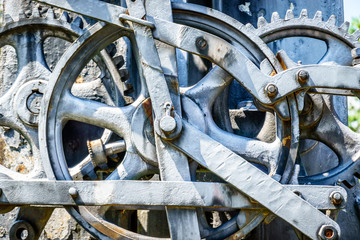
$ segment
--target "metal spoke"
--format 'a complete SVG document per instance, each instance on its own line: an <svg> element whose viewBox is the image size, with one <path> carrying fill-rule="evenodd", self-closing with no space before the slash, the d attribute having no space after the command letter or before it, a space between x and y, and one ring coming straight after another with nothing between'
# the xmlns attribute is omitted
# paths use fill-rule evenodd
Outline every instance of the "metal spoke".
<svg viewBox="0 0 360 240"><path fill-rule="evenodd" d="M184 89L181 91L185 92L185 95L192 99L197 103L203 108L210 108L213 104L216 99L225 89L230 84L233 79L234 78L222 69L221 67L215 66L209 73L195 85L188 89Z"/></svg>
<svg viewBox="0 0 360 240"><path fill-rule="evenodd" d="M109 129L113 131L119 135L123 137L127 137L128 130L130 126L132 115L135 110L135 106L131 105L124 107L118 107L110 106L106 104L90 100L78 98L74 96L67 91L64 93L58 108L57 112L60 121L73 120L83 122L97 126Z"/></svg>

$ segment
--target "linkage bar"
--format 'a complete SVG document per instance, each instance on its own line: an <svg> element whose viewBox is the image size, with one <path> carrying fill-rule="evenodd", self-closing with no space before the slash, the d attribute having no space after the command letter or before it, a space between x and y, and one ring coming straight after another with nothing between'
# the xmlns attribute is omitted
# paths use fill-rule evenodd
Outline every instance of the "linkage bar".
<svg viewBox="0 0 360 240"><path fill-rule="evenodd" d="M196 207L202 207L234 209L264 209L261 205L249 200L250 199L228 184L200 182L170 181L132 181L128 180L120 181L36 181L38 180L26 181L6 180L0 182L0 187L2 193L0 197L0 205L62 205L66 206L83 205L100 206L107 205L130 206L163 206ZM298 192L304 199L317 208L322 210L331 209L337 209L345 207L347 197L347 193L342 187L336 186L327 186L287 185L286 188L294 192ZM333 192L339 192L343 197L343 202L339 205L334 205L331 201L329 197ZM68 191L72 188L70 192L76 190L77 196L72 197Z"/></svg>
<svg viewBox="0 0 360 240"><path fill-rule="evenodd" d="M323 225L332 226L340 236L340 229L337 223L319 211L307 202L300 198L283 185L273 179L241 157L197 129L185 121L183 121L183 130L181 136L171 142L190 157L206 168L213 172L245 194L253 199L312 239L317 239L319 230Z"/></svg>

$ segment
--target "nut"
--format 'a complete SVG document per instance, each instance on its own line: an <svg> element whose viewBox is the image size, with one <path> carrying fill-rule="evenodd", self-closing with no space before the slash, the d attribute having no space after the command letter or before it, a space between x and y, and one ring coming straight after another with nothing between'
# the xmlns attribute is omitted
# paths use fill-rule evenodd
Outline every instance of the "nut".
<svg viewBox="0 0 360 240"><path fill-rule="evenodd" d="M325 240L333 240L338 239L338 235L337 231L333 226L329 225L322 225L319 230L318 235L320 239Z"/></svg>
<svg viewBox="0 0 360 240"><path fill-rule="evenodd" d="M341 193L337 192L332 192L330 196L332 203L336 205L340 205L342 203L344 199Z"/></svg>
<svg viewBox="0 0 360 240"><path fill-rule="evenodd" d="M299 70L297 73L297 81L300 83L306 83L309 78L309 73L307 71L303 70Z"/></svg>
<svg viewBox="0 0 360 240"><path fill-rule="evenodd" d="M277 95L278 91L277 87L276 86L276 85L269 83L271 84L269 84L265 87L265 91L269 97L275 97Z"/></svg>

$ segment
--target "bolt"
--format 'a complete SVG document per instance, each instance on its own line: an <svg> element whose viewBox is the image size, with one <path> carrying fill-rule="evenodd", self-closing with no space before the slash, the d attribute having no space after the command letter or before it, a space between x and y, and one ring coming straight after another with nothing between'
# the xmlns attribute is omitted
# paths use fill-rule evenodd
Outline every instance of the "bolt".
<svg viewBox="0 0 360 240"><path fill-rule="evenodd" d="M299 70L297 73L297 81L300 83L306 83L309 78L309 73L307 71L303 70Z"/></svg>
<svg viewBox="0 0 360 240"><path fill-rule="evenodd" d="M205 49L207 46L207 41L202 37L198 37L196 40L196 46L201 49Z"/></svg>
<svg viewBox="0 0 360 240"><path fill-rule="evenodd" d="M177 126L176 121L176 120L171 116L165 115L167 116L162 117L159 124L160 128L165 134L169 134L173 133L176 129Z"/></svg>
<svg viewBox="0 0 360 240"><path fill-rule="evenodd" d="M340 179L338 179L336 183L336 185L341 186L342 180Z"/></svg>
<svg viewBox="0 0 360 240"><path fill-rule="evenodd" d="M276 85L269 83L271 84L268 84L265 88L265 90L268 96L271 97L275 97L277 95L278 91L277 87L276 86Z"/></svg>
<svg viewBox="0 0 360 240"><path fill-rule="evenodd" d="M343 195L342 197L341 193L337 192L332 192L334 193L331 193L330 197L333 204L338 205L342 203L343 201Z"/></svg>
<svg viewBox="0 0 360 240"><path fill-rule="evenodd" d="M72 196L70 197L77 198L78 194L78 192L76 188L72 187L69 188L69 194Z"/></svg>
<svg viewBox="0 0 360 240"><path fill-rule="evenodd" d="M322 240L334 240L338 238L337 230L332 226L330 225L322 225L319 230L318 235Z"/></svg>

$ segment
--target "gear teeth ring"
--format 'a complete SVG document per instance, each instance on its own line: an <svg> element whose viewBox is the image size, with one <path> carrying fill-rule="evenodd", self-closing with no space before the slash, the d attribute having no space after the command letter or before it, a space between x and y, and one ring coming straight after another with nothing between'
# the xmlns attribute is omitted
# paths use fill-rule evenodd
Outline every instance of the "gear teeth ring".
<svg viewBox="0 0 360 240"><path fill-rule="evenodd" d="M322 21L322 12L318 10L315 14L313 18L309 18L307 10L305 9L302 10L298 18L295 18L293 11L290 9L287 11L284 19L280 18L278 12L273 12L270 23L262 16L258 18L257 27L258 28L252 27L248 24L245 26L250 30L255 30L255 34L262 38L266 34L270 32L275 32L284 27L298 26L300 23L304 27L312 28L317 29L321 29L330 32L333 34L345 39L349 44L352 44L356 47L360 47L360 41L359 43L360 34L360 30L358 30L352 34L348 33L349 26L349 22L344 22L340 27L336 26L336 15L331 15L327 21Z"/></svg>

